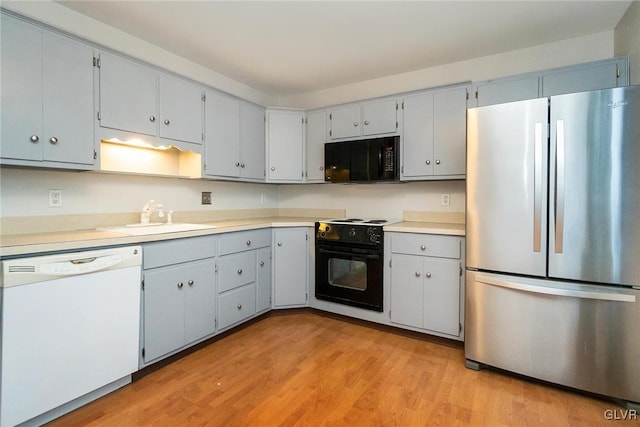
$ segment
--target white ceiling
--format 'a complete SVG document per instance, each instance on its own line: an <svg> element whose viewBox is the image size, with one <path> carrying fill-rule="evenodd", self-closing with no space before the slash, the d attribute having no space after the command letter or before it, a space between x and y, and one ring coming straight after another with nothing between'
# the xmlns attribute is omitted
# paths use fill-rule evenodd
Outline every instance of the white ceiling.
<svg viewBox="0 0 640 427"><path fill-rule="evenodd" d="M57 1L58 3L110 25L266 93L283 95L310 92L492 54L614 29L632 1L303 1Z"/></svg>

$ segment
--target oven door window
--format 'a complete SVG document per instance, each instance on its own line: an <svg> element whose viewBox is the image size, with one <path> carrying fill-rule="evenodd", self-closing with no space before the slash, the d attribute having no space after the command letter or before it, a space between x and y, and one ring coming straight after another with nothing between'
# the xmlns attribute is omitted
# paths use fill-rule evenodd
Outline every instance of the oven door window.
<svg viewBox="0 0 640 427"><path fill-rule="evenodd" d="M367 287L367 266L366 262L359 260L353 260L337 258L328 258L328 281L331 286L333 286L361 291L365 291Z"/></svg>

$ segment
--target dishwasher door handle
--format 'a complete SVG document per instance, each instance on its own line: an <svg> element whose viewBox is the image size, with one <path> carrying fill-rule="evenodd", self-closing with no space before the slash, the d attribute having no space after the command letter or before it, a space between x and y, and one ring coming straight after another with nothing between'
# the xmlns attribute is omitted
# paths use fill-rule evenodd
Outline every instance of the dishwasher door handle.
<svg viewBox="0 0 640 427"><path fill-rule="evenodd" d="M496 279L482 275L478 275L475 280L476 282L505 288L533 293L569 297L609 301L626 302L635 303L636 299L635 295L615 293L599 292L577 290L556 288L532 285Z"/></svg>

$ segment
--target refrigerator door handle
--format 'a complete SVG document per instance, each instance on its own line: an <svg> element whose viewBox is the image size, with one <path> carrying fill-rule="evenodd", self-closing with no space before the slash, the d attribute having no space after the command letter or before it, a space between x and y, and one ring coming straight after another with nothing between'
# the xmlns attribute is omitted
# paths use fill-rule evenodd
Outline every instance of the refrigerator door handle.
<svg viewBox="0 0 640 427"><path fill-rule="evenodd" d="M557 120L556 125L556 144L555 175L555 210L554 214L555 226L555 253L563 253L564 204L565 186L565 149L564 126L564 120Z"/></svg>
<svg viewBox="0 0 640 427"><path fill-rule="evenodd" d="M541 252L541 239L542 217L542 183L543 179L542 172L542 123L535 123L534 132L534 216L533 239L533 248L534 252Z"/></svg>
<svg viewBox="0 0 640 427"><path fill-rule="evenodd" d="M565 289L537 286L522 283L512 282L496 279L482 275L478 275L475 280L476 282L515 290L541 294L589 299L609 301L626 302L635 303L636 299L635 295L615 293L597 292Z"/></svg>

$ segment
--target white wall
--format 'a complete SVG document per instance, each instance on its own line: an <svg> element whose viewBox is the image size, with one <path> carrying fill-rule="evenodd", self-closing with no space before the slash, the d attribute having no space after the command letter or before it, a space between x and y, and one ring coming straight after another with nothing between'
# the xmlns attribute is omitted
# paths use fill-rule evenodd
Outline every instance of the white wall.
<svg viewBox="0 0 640 427"><path fill-rule="evenodd" d="M615 55L630 55L630 83L633 85L640 85L640 0L635 0L630 6L626 13L621 20L615 30Z"/></svg>
<svg viewBox="0 0 640 427"><path fill-rule="evenodd" d="M526 48L444 65L356 83L311 93L280 97L277 102L279 106L284 106L305 109L313 109L358 100L388 95L450 84L467 81L479 81L522 73L559 67L614 57L614 31L607 31L580 37Z"/></svg>
<svg viewBox="0 0 640 427"><path fill-rule="evenodd" d="M402 218L403 211L420 211L463 212L465 205L465 181L431 181L429 182L394 183L364 184L324 184L302 185L282 185L279 189L279 207L284 208L302 207L309 208L329 208L346 209L348 217L355 217ZM450 206L440 206L440 193L450 193Z"/></svg>
<svg viewBox="0 0 640 427"><path fill-rule="evenodd" d="M59 171L13 168L0 168L0 217L10 217L106 213L125 213L138 212L148 200L153 199L164 205L165 211L188 211L277 208L278 190L276 185L210 181L205 181L145 176L120 175L105 173ZM48 206L48 189L61 189L63 193L63 206L54 208ZM201 205L201 191L212 191L212 205ZM266 195L265 203L261 203L261 193Z"/></svg>

